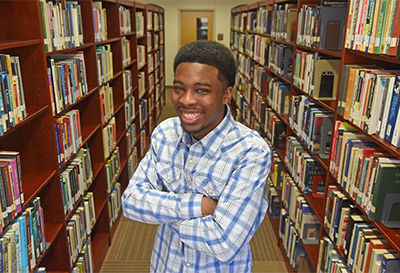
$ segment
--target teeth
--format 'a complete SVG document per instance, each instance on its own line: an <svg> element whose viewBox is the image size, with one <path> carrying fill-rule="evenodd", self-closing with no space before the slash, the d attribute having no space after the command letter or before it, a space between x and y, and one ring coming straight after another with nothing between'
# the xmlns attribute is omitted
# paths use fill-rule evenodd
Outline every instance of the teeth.
<svg viewBox="0 0 400 273"><path fill-rule="evenodd" d="M194 114L182 113L185 118L189 119L193 119L197 118L200 114L198 113Z"/></svg>

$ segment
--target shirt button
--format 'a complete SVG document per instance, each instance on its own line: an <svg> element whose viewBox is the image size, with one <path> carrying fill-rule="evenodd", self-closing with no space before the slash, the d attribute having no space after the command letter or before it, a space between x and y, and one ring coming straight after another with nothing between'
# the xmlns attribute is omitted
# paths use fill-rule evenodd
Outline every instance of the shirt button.
<svg viewBox="0 0 400 273"><path fill-rule="evenodd" d="M192 189L192 186L188 186L189 189Z"/></svg>
<svg viewBox="0 0 400 273"><path fill-rule="evenodd" d="M171 181L171 177L168 177L168 181Z"/></svg>
<svg viewBox="0 0 400 273"><path fill-rule="evenodd" d="M209 193L212 194L213 194L213 190L210 190Z"/></svg>
<svg viewBox="0 0 400 273"><path fill-rule="evenodd" d="M191 161L190 159L189 163L193 163L192 159Z"/></svg>
<svg viewBox="0 0 400 273"><path fill-rule="evenodd" d="M185 264L188 266L186 267L190 267L190 263Z"/></svg>

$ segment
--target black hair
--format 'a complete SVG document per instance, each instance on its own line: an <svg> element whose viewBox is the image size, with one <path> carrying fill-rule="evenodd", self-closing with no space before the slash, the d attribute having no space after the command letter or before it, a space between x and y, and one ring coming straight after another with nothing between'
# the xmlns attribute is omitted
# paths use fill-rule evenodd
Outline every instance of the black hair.
<svg viewBox="0 0 400 273"><path fill-rule="evenodd" d="M198 41L191 42L185 45L180 49L175 57L174 62L174 73L176 72L177 66L181 63L185 62L194 63L199 63L213 66L219 70L218 78L222 83L232 87L235 85L236 67L236 63L232 53L227 47L222 44L218 42L205 40L196 40Z"/></svg>

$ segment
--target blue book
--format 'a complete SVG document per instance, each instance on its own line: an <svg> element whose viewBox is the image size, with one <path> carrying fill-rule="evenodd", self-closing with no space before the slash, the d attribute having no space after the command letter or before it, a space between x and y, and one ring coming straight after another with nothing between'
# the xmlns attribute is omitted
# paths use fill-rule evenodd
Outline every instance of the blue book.
<svg viewBox="0 0 400 273"><path fill-rule="evenodd" d="M391 103L390 101L389 111L386 128L381 128L381 131L382 130L386 129L384 133L385 135L384 137L386 141L391 142L393 136L394 126L395 128L398 113L400 104L400 89L396 88L392 88L391 90L388 90L388 92L392 92ZM398 73L396 76L396 82L398 79Z"/></svg>
<svg viewBox="0 0 400 273"><path fill-rule="evenodd" d="M397 253L386 253L388 254L383 254L382 261L381 259L381 264L379 273L385 273L396 272L400 272L400 255Z"/></svg>
<svg viewBox="0 0 400 273"><path fill-rule="evenodd" d="M16 219L19 224L20 230L20 244L21 260L22 272L25 273L29 273L28 251L27 238L26 221L26 217L22 215Z"/></svg>

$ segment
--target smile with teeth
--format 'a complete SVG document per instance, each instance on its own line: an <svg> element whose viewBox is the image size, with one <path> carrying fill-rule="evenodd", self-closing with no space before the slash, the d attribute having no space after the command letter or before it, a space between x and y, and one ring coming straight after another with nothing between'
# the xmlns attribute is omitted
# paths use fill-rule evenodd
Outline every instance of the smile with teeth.
<svg viewBox="0 0 400 273"><path fill-rule="evenodd" d="M201 115L200 113L184 113L182 112L183 117L185 117L187 119L194 119Z"/></svg>

